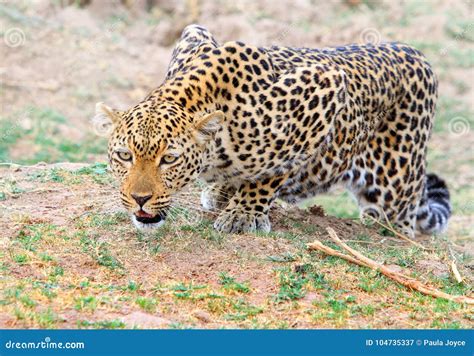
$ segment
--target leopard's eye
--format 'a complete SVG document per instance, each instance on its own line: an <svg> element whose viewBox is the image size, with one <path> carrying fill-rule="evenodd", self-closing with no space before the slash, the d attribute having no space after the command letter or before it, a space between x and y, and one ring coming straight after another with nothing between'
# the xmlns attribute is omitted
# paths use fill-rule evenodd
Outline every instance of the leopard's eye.
<svg viewBox="0 0 474 356"><path fill-rule="evenodd" d="M160 165L165 164L169 164L167 165L174 163L178 158L178 156L169 154L165 155L161 158L161 160Z"/></svg>
<svg viewBox="0 0 474 356"><path fill-rule="evenodd" d="M119 159L125 162L128 162L132 160L132 154L129 152L121 151L117 151L117 155Z"/></svg>

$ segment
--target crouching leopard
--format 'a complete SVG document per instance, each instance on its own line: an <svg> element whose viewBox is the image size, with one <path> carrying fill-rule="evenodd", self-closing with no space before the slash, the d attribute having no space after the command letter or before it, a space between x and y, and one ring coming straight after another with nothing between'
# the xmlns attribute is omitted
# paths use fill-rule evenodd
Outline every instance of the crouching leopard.
<svg viewBox="0 0 474 356"><path fill-rule="evenodd" d="M109 135L108 151L111 168L121 182L120 197L137 227L142 229L155 228L163 224L175 196L198 178L208 182L212 187L201 194L203 208L219 211L213 226L219 231L233 233L261 230L270 231L269 209L276 198L292 203L312 197L337 185L343 185L354 195L362 212L379 219L387 219L402 232L414 237L414 232L437 233L445 230L451 211L448 191L444 181L435 175L425 173L427 144L431 133L437 98L437 79L425 57L416 49L400 43L357 45L320 49L280 47L260 48L237 42L230 42L220 45L204 27L192 25L185 28L174 50L164 82L141 102L126 111L115 110L102 103L97 103L94 124Z"/></svg>

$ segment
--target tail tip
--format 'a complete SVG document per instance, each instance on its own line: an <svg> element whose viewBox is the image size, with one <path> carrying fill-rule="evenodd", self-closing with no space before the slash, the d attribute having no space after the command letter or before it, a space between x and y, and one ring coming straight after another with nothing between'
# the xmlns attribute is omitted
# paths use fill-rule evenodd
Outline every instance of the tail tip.
<svg viewBox="0 0 474 356"><path fill-rule="evenodd" d="M443 233L447 228L448 220L451 214L450 194L446 182L436 174L431 173L426 175L426 179L424 195L417 216L417 224L420 231L424 233L433 234Z"/></svg>

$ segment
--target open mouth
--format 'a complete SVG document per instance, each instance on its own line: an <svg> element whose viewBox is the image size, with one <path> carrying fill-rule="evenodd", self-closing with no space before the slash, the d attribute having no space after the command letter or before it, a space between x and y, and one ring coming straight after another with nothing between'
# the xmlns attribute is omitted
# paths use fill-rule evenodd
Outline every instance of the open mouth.
<svg viewBox="0 0 474 356"><path fill-rule="evenodd" d="M151 224L158 223L164 220L167 214L161 213L154 215L147 213L142 210L141 210L134 214L137 221L142 223L145 224Z"/></svg>

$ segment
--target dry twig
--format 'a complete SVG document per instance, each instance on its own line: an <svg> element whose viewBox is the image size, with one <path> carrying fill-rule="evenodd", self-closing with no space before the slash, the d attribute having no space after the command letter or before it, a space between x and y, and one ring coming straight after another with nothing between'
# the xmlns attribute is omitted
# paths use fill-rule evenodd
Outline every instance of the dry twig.
<svg viewBox="0 0 474 356"><path fill-rule="evenodd" d="M463 281L463 279L456 265L455 260L452 260L451 265L450 264L452 272L455 278L458 283L462 283Z"/></svg>
<svg viewBox="0 0 474 356"><path fill-rule="evenodd" d="M330 255L342 258L353 263L379 271L387 277L397 282L410 289L416 290L423 294L432 296L438 298L442 298L461 303L474 304L474 299L466 296L455 296L451 295L429 286L427 286L416 280L408 276L398 272L393 271L382 264L367 257L349 246L340 239L332 228L328 227L326 230L335 243L342 248L350 253L351 255L344 254L329 247L324 245L320 241L316 241L307 245L310 250L318 250Z"/></svg>

